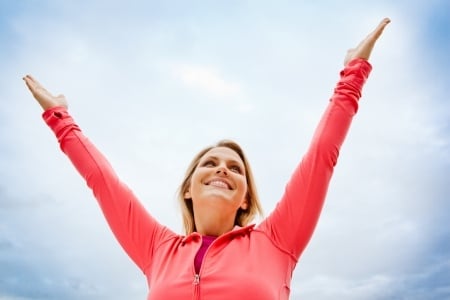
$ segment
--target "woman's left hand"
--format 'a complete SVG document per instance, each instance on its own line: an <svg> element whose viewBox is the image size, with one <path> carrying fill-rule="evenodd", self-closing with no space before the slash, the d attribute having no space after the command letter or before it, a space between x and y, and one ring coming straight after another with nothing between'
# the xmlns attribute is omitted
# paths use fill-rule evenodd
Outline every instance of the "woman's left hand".
<svg viewBox="0 0 450 300"><path fill-rule="evenodd" d="M344 60L344 65L347 65L349 61L354 60L352 59L360 58L368 60L370 56L376 42L383 32L384 28L390 23L390 18L384 18L374 30L363 40L359 44L356 48L349 49L346 56Z"/></svg>

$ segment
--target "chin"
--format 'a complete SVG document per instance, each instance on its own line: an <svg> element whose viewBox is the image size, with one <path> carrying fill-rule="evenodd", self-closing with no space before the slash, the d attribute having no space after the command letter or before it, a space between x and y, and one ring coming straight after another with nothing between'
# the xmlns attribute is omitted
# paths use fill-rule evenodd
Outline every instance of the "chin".
<svg viewBox="0 0 450 300"><path fill-rule="evenodd" d="M232 200L229 195L221 191L213 191L215 192L210 192L205 195L204 197L208 200L216 199L219 200L223 200L230 201Z"/></svg>

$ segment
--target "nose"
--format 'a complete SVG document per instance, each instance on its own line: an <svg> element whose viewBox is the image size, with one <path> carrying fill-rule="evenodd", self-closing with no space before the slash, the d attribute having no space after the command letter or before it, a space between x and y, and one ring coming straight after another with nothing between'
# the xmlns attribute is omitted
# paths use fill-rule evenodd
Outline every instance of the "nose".
<svg viewBox="0 0 450 300"><path fill-rule="evenodd" d="M217 167L216 174L222 174L226 176L227 174L228 176L227 168L222 165L220 165Z"/></svg>

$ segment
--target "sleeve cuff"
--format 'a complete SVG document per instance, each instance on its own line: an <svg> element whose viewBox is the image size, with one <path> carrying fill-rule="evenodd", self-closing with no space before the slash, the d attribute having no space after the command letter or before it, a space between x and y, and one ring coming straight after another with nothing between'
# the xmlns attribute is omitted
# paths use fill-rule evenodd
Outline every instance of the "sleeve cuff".
<svg viewBox="0 0 450 300"><path fill-rule="evenodd" d="M73 119L69 114L66 107L62 106L58 106L45 110L42 116L46 123L54 133L60 142L65 135L71 129L75 129L79 130L78 126L75 123Z"/></svg>

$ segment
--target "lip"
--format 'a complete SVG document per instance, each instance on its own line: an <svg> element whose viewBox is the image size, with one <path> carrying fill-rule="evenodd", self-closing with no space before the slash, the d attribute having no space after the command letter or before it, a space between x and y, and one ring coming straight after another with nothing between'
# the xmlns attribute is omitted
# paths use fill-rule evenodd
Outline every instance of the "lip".
<svg viewBox="0 0 450 300"><path fill-rule="evenodd" d="M230 190L232 190L233 189L230 182L227 180L223 178L213 178L205 182L205 185L209 185L221 188L227 188Z"/></svg>

